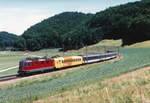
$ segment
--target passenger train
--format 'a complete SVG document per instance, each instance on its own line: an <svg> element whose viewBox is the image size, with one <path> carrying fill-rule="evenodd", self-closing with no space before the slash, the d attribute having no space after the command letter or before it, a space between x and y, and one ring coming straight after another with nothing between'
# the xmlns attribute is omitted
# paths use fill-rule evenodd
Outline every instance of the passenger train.
<svg viewBox="0 0 150 103"><path fill-rule="evenodd" d="M26 59L19 62L19 72L18 70L19 75L23 75L37 72L42 72L52 70L57 70L63 68L69 67L76 66L84 64L92 63L97 62L103 61L115 58L116 56L117 58L117 52L113 51L110 52L109 52L102 54L92 54L86 55L74 56L64 57L60 57L56 56L58 57L48 58L26 58Z"/></svg>

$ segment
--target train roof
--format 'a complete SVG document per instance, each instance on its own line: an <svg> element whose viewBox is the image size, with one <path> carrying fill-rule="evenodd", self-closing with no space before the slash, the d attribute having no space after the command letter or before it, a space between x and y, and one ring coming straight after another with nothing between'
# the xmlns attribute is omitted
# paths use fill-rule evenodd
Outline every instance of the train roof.
<svg viewBox="0 0 150 103"><path fill-rule="evenodd" d="M103 53L99 54L93 54L83 55L83 57L87 57L88 55L88 57L95 56L102 56L110 54L114 54L115 53L116 54L118 52L112 51L114 52L109 52L105 53L101 54Z"/></svg>
<svg viewBox="0 0 150 103"><path fill-rule="evenodd" d="M67 57L58 57L54 58L55 60L64 59L68 59L72 58L70 59L82 58L81 56L71 56Z"/></svg>
<svg viewBox="0 0 150 103"><path fill-rule="evenodd" d="M40 58L39 57L37 58L38 57L33 58L28 57L28 58L23 59L25 60L21 60L25 62L26 61L27 62L40 61L44 61L50 59L46 57Z"/></svg>

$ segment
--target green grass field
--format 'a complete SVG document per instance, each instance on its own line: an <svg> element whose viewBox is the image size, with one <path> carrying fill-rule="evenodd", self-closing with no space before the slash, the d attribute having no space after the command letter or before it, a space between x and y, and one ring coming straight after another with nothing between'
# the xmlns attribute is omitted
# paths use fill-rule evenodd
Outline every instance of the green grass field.
<svg viewBox="0 0 150 103"><path fill-rule="evenodd" d="M107 62L103 64L96 64L91 66L87 66L82 69L74 70L70 72L66 73L58 73L38 79L32 79L28 80L20 81L14 84L7 85L0 87L0 103L25 103L33 101L40 99L42 99L68 91L76 90L78 88L83 88L83 87L91 85L104 80L108 78L110 78L129 72L133 71L142 67L150 66L150 52L149 54L150 48L138 48L139 43L138 45L130 47L129 46L121 49L120 52L123 56L123 57L120 61L108 62ZM18 61L26 57L26 55L25 57L22 52L16 53L14 51L12 55L9 51L5 53L1 53L0 65L4 65L1 67L8 67L13 66L18 64ZM49 56L50 57L59 54L63 56L73 55L85 53L87 48L83 48L78 51L74 51L74 50L63 53L46 51L44 50L36 52L30 52L27 56L38 55L39 56L45 56L45 54ZM109 44L112 44L116 46L122 45L120 40L116 41L110 40L112 41L106 40L105 40L101 42L103 43L99 43L88 47L90 53L99 51L104 52L106 48L105 48L104 44L108 44L106 45L108 46L113 46ZM7 75L12 74L17 72L18 68L17 68L1 73L0 74L1 75ZM110 101L106 98L105 100L104 98L104 103L110 103ZM85 98L80 95L80 99ZM68 100L65 100L64 103L68 102L69 103ZM79 103L82 103L82 100L78 100L81 102ZM129 98L123 97L128 100ZM140 44L141 45L144 43ZM109 48L112 49L111 47Z"/></svg>
<svg viewBox="0 0 150 103"><path fill-rule="evenodd" d="M103 80L104 81L98 80L97 82L78 88L71 90L65 91L61 93L36 101L33 103L150 103L150 68L148 67L147 67L135 71L124 74L120 76L114 77L116 78L111 78Z"/></svg>
<svg viewBox="0 0 150 103"><path fill-rule="evenodd" d="M113 77L128 72L138 69L142 67L149 66L150 64L150 53L149 55L150 48L125 48L120 51L121 53L124 57L119 61L118 61L111 63L107 63L100 65L96 65L92 67L72 72L67 74L68 75L61 76L61 78L52 78L47 80L43 80L37 83L31 84L30 83L25 86L21 85L16 87L12 86L10 86L7 88L1 88L0 93L0 102L5 103L5 102L12 103L12 102L17 103L24 103L29 102L30 99L28 99L32 97L32 100L35 100L47 97L48 96L63 92L69 90L84 86L93 83L97 82L97 80L104 80L104 79Z"/></svg>
<svg viewBox="0 0 150 103"><path fill-rule="evenodd" d="M26 57L23 55L25 53L21 52L13 52L3 51L5 52L0 52L0 70L3 69L14 66L18 65L18 61L22 60L22 59Z"/></svg>
<svg viewBox="0 0 150 103"><path fill-rule="evenodd" d="M2 70L4 70L11 67L18 66L20 60L22 60L27 57L26 55L25 57L24 52L13 52L7 51L3 51L1 52L0 53L0 71ZM4 76L13 74L17 73L18 69L19 68L15 68L7 71L1 72L0 73L0 76Z"/></svg>

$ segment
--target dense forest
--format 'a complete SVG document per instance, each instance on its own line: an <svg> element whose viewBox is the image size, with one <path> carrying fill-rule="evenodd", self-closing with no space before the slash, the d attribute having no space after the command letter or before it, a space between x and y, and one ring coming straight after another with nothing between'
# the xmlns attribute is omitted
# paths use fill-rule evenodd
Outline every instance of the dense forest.
<svg viewBox="0 0 150 103"><path fill-rule="evenodd" d="M90 19L91 19L92 15L93 14L86 14L75 12L66 12L59 14L44 20L41 22L31 27L23 33L23 34L16 42L14 46L20 50L26 50L24 49L33 50L38 50L44 48L51 48L62 47L65 45L64 42L66 39L70 39L66 36L69 34L72 35L71 31L72 32L76 29L80 28L81 26L82 25ZM72 42L74 41L69 41Z"/></svg>
<svg viewBox="0 0 150 103"><path fill-rule="evenodd" d="M59 14L44 20L41 22L31 27L24 32L22 36L21 35L17 41L16 41L14 46L20 50L26 50L24 49L33 50L38 50L44 48L57 48L57 47L61 48L65 47L67 49L77 49L86 45L89 45L94 44L102 40L103 39L122 39L123 41L123 45L127 45L141 41L147 40L150 39L150 7L150 1L136 1L138 2L129 3L122 5L111 7L103 11L99 12L95 14L86 14L75 12L67 12Z"/></svg>
<svg viewBox="0 0 150 103"><path fill-rule="evenodd" d="M122 39L123 41L123 45L127 45L142 41L150 39L150 1L146 0L148 1L141 1L133 3L129 3L127 4L109 8L104 11L97 13L96 14L88 23L88 28L93 29L100 28L102 33L104 33L104 35L103 39Z"/></svg>
<svg viewBox="0 0 150 103"><path fill-rule="evenodd" d="M17 35L6 32L0 32L0 50L3 50L7 47L13 47L15 39L16 41L17 39Z"/></svg>

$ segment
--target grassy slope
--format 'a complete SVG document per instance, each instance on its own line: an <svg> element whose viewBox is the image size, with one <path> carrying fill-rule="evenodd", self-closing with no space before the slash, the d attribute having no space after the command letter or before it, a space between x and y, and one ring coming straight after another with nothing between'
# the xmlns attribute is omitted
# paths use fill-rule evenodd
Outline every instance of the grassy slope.
<svg viewBox="0 0 150 103"><path fill-rule="evenodd" d="M143 48L150 48L150 40L142 42L141 42L133 44L134 45L124 46L127 48L140 48L138 47Z"/></svg>
<svg viewBox="0 0 150 103"><path fill-rule="evenodd" d="M111 79L107 79L104 81L98 81L95 83L88 85L72 90L63 92L59 94L46 98L43 100L39 100L34 103L149 103L150 101L150 78L150 68L144 68L144 69L136 71Z"/></svg>
<svg viewBox="0 0 150 103"><path fill-rule="evenodd" d="M114 76L122 74L126 72L132 71L145 66L149 66L150 64L149 60L150 61L149 48L129 48L125 49L122 49L120 53L124 55L124 58L121 60L116 62L103 64L101 65L96 65L92 67L80 70L73 72L61 77L62 78L57 78L52 80L44 81L33 84L28 85L24 86L19 86L15 88L11 87L0 90L0 102L18 102L28 102L30 97L34 100L42 98L59 93L69 90L70 90L87 85L92 84L90 83L95 83L98 81L103 80L107 78L114 77Z"/></svg>
<svg viewBox="0 0 150 103"><path fill-rule="evenodd" d="M102 81L100 80L95 83L88 85L75 89L66 91L55 95L35 102L38 103L59 103L57 102L66 103L125 103L129 102L139 103L144 102L149 103L150 101L150 78L150 68L143 68L145 69L135 71L130 73L125 74L115 78ZM138 43L128 46L125 47L127 48L149 48L150 46L150 41L146 41L144 42ZM113 45L116 44L117 46L121 44L121 42L119 41L107 40L105 40L100 43L95 45L103 45L105 45L108 43L109 46L110 41Z"/></svg>
<svg viewBox="0 0 150 103"><path fill-rule="evenodd" d="M119 40L109 40L105 39L107 40L103 40L96 44L94 45L97 46L121 46L122 44L122 40L121 39Z"/></svg>

